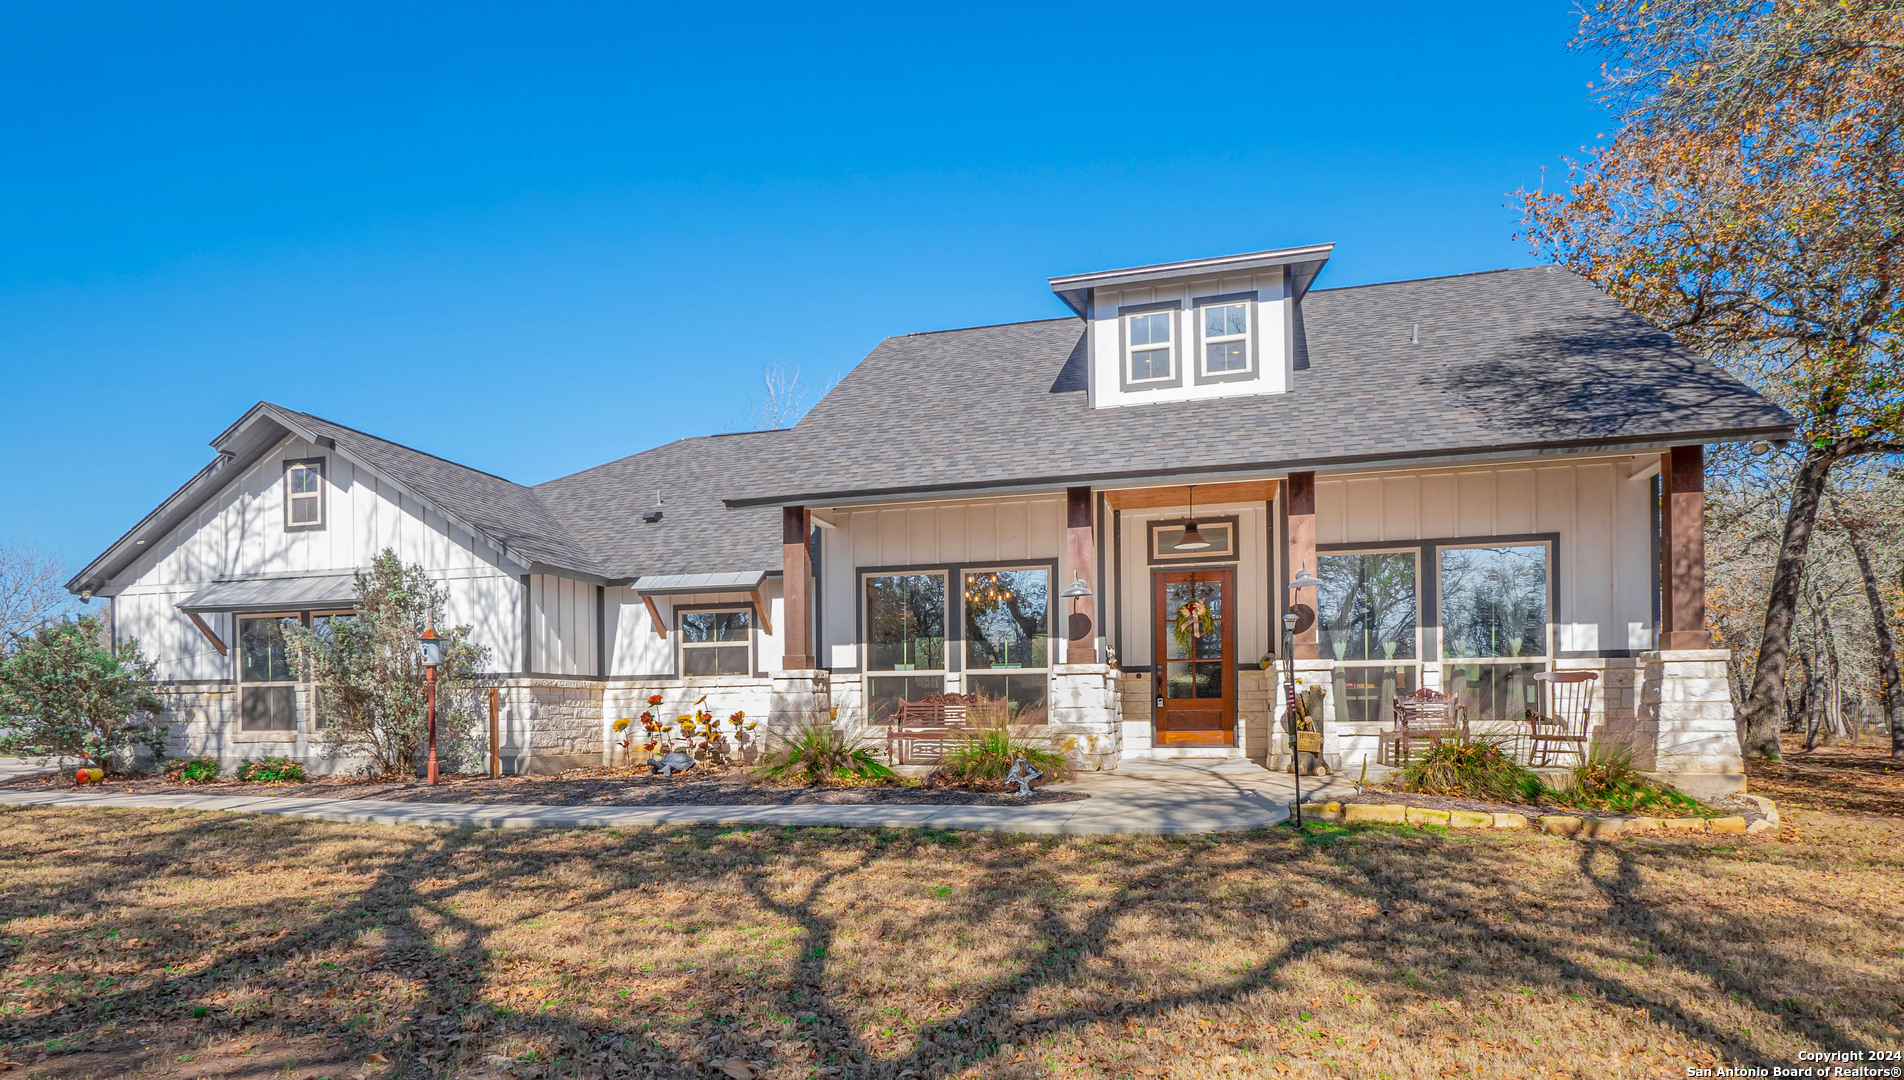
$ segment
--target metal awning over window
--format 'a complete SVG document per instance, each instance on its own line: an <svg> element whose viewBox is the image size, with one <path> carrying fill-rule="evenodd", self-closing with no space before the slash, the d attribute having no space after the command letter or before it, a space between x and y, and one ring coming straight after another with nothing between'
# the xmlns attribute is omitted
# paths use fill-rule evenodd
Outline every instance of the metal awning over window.
<svg viewBox="0 0 1904 1080"><path fill-rule="evenodd" d="M642 576L632 585L637 594L648 595L705 592L751 592L757 590L766 576L766 571L747 572Z"/></svg>
<svg viewBox="0 0 1904 1080"><path fill-rule="evenodd" d="M761 628L770 635L773 631L767 603L759 591L767 575L766 570L725 573L642 576L635 581L632 588L646 606L657 634L665 639L668 629L652 597L696 593L744 593L757 615Z"/></svg>
<svg viewBox="0 0 1904 1080"><path fill-rule="evenodd" d="M351 607L355 600L355 574L324 575L259 579L218 583L196 593L176 606L188 615L212 613L297 611L326 607Z"/></svg>

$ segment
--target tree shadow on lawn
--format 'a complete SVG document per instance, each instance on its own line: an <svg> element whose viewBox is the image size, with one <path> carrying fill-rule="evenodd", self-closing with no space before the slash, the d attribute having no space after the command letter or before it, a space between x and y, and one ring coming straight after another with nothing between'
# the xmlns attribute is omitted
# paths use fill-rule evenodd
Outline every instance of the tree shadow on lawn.
<svg viewBox="0 0 1904 1080"><path fill-rule="evenodd" d="M0 817L0 917L8 927L0 964L10 983L59 960L106 918L128 938L157 941L165 959L202 953L203 964L161 965L32 1014L0 1018L8 1041L76 1035L114 1018L189 1037L258 1026L343 1040L405 1075L464 1075L527 1057L583 1075L703 1075L710 1065L742 1057L791 1076L818 1065L865 1077L996 1066L1073 1038L1102 1046L1120 1024L1196 1028L1195 1017L1239 1015L1261 1034L1229 1043L1260 1054L1297 997L1351 983L1371 999L1379 1025L1369 1044L1401 1063L1420 1058L1420 1041L1454 1026L1476 1040L1499 1033L1420 1012L1437 998L1565 1006L1584 999L1645 1016L1730 1063L1788 1061L1772 1036L1826 1050L1872 1049L1889 997L1881 986L1855 988L1832 1020L1776 988L1816 979L1818 958L1802 949L1817 915L1735 907L1683 895L1738 865L1723 849L1690 841L1614 847L1517 836L1474 840L1411 830L1319 830L1300 839L1285 830L1214 838L1055 840L883 830L440 831L335 825L247 816L15 811ZM1758 865L1809 873L1806 860L1768 846L1754 850ZM74 835L111 848L110 859L49 860L75 855ZM286 932L241 939L222 928L269 924ZM1349 1010L1330 1021L1346 1031L1369 1017ZM1532 870L1559 875L1540 888Z"/></svg>

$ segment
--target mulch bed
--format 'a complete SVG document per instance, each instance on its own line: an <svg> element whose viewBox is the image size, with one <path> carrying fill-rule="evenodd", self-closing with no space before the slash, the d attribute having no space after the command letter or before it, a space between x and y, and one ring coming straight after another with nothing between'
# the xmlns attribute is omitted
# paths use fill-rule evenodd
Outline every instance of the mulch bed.
<svg viewBox="0 0 1904 1080"><path fill-rule="evenodd" d="M160 778L118 777L77 788L69 772L36 774L0 782L0 790L56 790L135 794L200 794L386 800L427 803L604 806L864 804L1008 806L1076 801L1088 798L1085 793L1036 790L1025 799L1006 793L1003 784L993 791L900 784L803 786L763 784L741 769L712 772L695 771L670 777L651 776L645 767L577 770L551 776L509 776L493 779L480 775L449 775L434 789L419 780L369 781L353 777L322 777L303 783L242 783L230 778L202 784L171 783Z"/></svg>

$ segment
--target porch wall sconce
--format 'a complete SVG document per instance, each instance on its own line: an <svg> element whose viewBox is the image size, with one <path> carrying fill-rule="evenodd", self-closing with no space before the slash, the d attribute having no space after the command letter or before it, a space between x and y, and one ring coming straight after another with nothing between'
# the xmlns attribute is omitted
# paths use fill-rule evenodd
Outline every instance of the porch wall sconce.
<svg viewBox="0 0 1904 1080"><path fill-rule="evenodd" d="M1092 596L1093 592L1089 586L1082 578L1080 574L1074 571L1074 582L1059 594L1064 598L1078 598Z"/></svg>
<svg viewBox="0 0 1904 1080"><path fill-rule="evenodd" d="M1189 511L1185 531L1174 546L1178 550L1198 550L1210 548L1212 544L1201 534L1194 514L1194 485L1188 485Z"/></svg>

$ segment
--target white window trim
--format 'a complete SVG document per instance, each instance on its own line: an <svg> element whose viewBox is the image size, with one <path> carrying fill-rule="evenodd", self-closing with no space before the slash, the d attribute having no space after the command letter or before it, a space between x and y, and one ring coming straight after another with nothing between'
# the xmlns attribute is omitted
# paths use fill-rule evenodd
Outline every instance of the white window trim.
<svg viewBox="0 0 1904 1080"><path fill-rule="evenodd" d="M1176 361L1177 313L1176 309L1165 309L1160 311L1132 312L1119 317L1124 321L1121 336L1125 343L1124 370L1126 385L1140 386L1171 382L1178 377ZM1132 343L1132 320L1147 319L1160 314L1166 316L1166 324L1169 328L1170 339L1162 344L1161 350L1156 342L1139 345ZM1135 375L1134 360L1136 353L1163 351L1169 359L1170 370L1163 375L1139 379Z"/></svg>
<svg viewBox="0 0 1904 1080"><path fill-rule="evenodd" d="M1197 325L1200 338L1197 352L1200 375L1205 378L1248 375L1254 371L1254 351L1250 345L1255 327L1254 304L1246 300L1237 300L1202 305L1197 308ZM1245 330L1242 334L1207 335L1207 319L1209 310L1240 305L1245 311ZM1242 344L1245 364L1242 368L1211 371L1208 362L1208 345L1238 342Z"/></svg>
<svg viewBox="0 0 1904 1080"><path fill-rule="evenodd" d="M752 677L756 668L755 632L757 627L757 616L750 604L699 606L674 609L677 641L677 669L682 679L706 679ZM689 642L683 625L689 615L742 614L748 623L745 642L724 641ZM717 650L723 648L734 648L743 644L747 651L746 672L709 675L692 675L688 673L687 654L689 650Z"/></svg>
<svg viewBox="0 0 1904 1080"><path fill-rule="evenodd" d="M312 459L290 460L284 461L285 527L287 531L323 530L326 524L326 471L324 458ZM292 477L301 468L315 472L317 479L316 491L307 493L294 493L292 487ZM295 507L303 501L314 501L317 508L317 517L310 521L296 521Z"/></svg>

